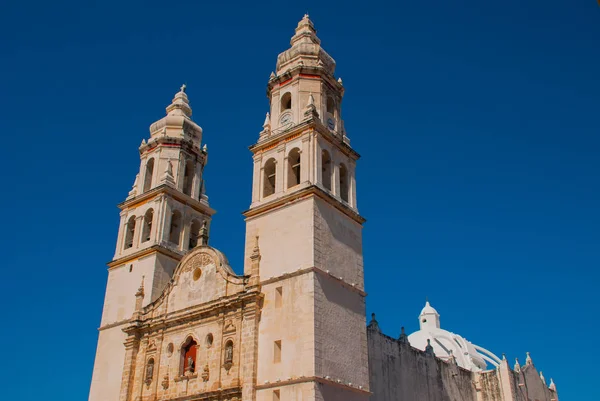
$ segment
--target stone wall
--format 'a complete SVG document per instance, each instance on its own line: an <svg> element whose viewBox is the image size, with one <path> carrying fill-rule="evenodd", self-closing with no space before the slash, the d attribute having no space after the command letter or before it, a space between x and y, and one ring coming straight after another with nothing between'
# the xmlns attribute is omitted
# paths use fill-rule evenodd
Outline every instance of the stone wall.
<svg viewBox="0 0 600 401"><path fill-rule="evenodd" d="M371 401L389 401L393 400L412 401L447 401L451 400L470 401L477 401L471 372L436 358L399 341L383 334L376 329L370 327L367 331L368 345L368 359L370 374L370 389L372 393Z"/></svg>

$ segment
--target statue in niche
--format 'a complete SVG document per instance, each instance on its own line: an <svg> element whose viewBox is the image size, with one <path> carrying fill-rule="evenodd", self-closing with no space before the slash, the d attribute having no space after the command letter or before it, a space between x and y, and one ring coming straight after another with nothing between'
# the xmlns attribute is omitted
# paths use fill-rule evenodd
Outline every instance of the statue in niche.
<svg viewBox="0 0 600 401"><path fill-rule="evenodd" d="M148 386L152 381L153 377L154 364L154 360L152 359L151 358L146 367L146 376L145 381Z"/></svg>
<svg viewBox="0 0 600 401"><path fill-rule="evenodd" d="M233 363L233 342L229 340L226 344L225 348L224 361L224 366L226 370L230 369Z"/></svg>
<svg viewBox="0 0 600 401"><path fill-rule="evenodd" d="M187 369L189 373L193 373L194 371L194 361L192 357L188 355L187 366L188 364Z"/></svg>

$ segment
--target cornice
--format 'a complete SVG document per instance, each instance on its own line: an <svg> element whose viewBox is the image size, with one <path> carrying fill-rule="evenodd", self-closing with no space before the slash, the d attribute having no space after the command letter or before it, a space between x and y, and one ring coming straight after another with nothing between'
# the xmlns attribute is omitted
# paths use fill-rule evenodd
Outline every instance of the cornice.
<svg viewBox="0 0 600 401"><path fill-rule="evenodd" d="M340 202L331 195L316 185L312 185L300 190L247 210L242 213L247 220L262 214L300 200L307 198L311 196L315 196L325 201L349 217L357 223L362 225L367 220L349 207Z"/></svg>
<svg viewBox="0 0 600 401"><path fill-rule="evenodd" d="M196 211L209 217L215 214L216 210L213 209L205 203L191 197L180 192L175 188L166 184L162 184L144 193L127 200L117 205L119 209L124 210L133 208L139 206L152 200L160 194L168 194L174 199L185 205L190 207Z"/></svg>
<svg viewBox="0 0 600 401"><path fill-rule="evenodd" d="M99 327L98 330L99 331L106 330L115 327L121 326L126 324L130 322L131 319L126 319L119 321L104 325Z"/></svg>
<svg viewBox="0 0 600 401"><path fill-rule="evenodd" d="M198 394L188 395L175 398L168 398L172 401L193 401L216 400L230 400L236 398L241 399L242 392L242 388L238 386L228 388L212 391L203 392Z"/></svg>
<svg viewBox="0 0 600 401"><path fill-rule="evenodd" d="M312 75L318 75L321 80L337 91L343 96L344 89L343 85L336 81L333 75L327 72L325 68L316 66L304 66L298 65L273 78L267 83L267 96L270 100L271 93L276 86L283 85L290 83L296 79L306 78L311 79L308 77L302 77L301 74Z"/></svg>
<svg viewBox="0 0 600 401"><path fill-rule="evenodd" d="M360 393L364 395L368 396L372 393L361 386L356 387L345 383L332 380L325 377L311 376L307 376L309 377L292 378L285 380L280 380L272 383L268 382L263 384L256 384L256 390L262 390L274 388L303 383L307 383L316 382L321 384L334 386L340 388L350 391Z"/></svg>
<svg viewBox="0 0 600 401"><path fill-rule="evenodd" d="M200 149L199 146L195 145L192 140L185 138L174 137L168 136L157 136L159 137L152 138L146 143L142 144L139 148L140 156L147 152L149 152L160 146L168 147L171 146L177 146L183 148L191 153L195 154L199 159L204 160L206 157L206 152Z"/></svg>
<svg viewBox="0 0 600 401"><path fill-rule="evenodd" d="M264 296L256 286L253 290L245 292L241 292L214 300L203 304L191 306L172 313L163 314L153 317L144 318L143 316L135 320L130 320L130 325L123 328L123 331L130 335L135 333L141 334L171 327L183 325L200 320L204 320L213 316L218 315L225 310L245 309L247 307L252 308L252 304L258 305ZM153 309L145 312L153 316Z"/></svg>
<svg viewBox="0 0 600 401"><path fill-rule="evenodd" d="M348 283L341 278L335 276L329 272L313 266L308 268L300 269L296 271L284 274L261 281L261 286L270 284L276 282L295 277L312 272L318 274L334 281L341 285L343 287L364 297L368 294L360 288L355 285Z"/></svg>
<svg viewBox="0 0 600 401"><path fill-rule="evenodd" d="M343 141L340 136L334 135L328 128L323 125L319 119L312 118L301 122L288 129L276 134L254 144L249 147L250 151L255 155L259 154L275 147L279 144L290 140L307 133L317 132L326 140L337 147L343 153L355 161L360 158L360 154Z"/></svg>
<svg viewBox="0 0 600 401"><path fill-rule="evenodd" d="M160 253L167 256L177 260L181 260L184 255L173 251L158 244L149 247L141 250L131 254L111 261L107 263L110 270L116 267L127 263L133 260L155 253Z"/></svg>

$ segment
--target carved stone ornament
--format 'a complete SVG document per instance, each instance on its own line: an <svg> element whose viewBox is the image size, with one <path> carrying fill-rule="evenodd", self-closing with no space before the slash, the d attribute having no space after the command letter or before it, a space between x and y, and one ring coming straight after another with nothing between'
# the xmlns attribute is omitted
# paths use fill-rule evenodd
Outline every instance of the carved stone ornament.
<svg viewBox="0 0 600 401"><path fill-rule="evenodd" d="M194 271L197 268L203 269L202 268L214 263L213 259L207 254L206 253L202 253L202 254L197 255L190 260L187 264L183 271L184 272Z"/></svg>
<svg viewBox="0 0 600 401"><path fill-rule="evenodd" d="M210 375L208 363L204 368L201 376L204 382L207 382L209 379Z"/></svg>
<svg viewBox="0 0 600 401"><path fill-rule="evenodd" d="M236 332L236 328L234 324L233 324L231 320L228 320L225 325L225 327L223 331L224 334L229 334L234 333Z"/></svg>
<svg viewBox="0 0 600 401"><path fill-rule="evenodd" d="M168 389L169 385L169 377L168 372L164 377L161 383L162 386L164 390Z"/></svg>

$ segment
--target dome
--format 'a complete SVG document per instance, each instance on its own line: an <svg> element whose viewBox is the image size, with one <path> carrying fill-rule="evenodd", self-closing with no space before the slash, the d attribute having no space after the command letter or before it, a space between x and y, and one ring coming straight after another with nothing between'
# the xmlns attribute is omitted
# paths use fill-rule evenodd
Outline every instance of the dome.
<svg viewBox="0 0 600 401"><path fill-rule="evenodd" d="M491 352L468 341L461 336L441 328L438 312L427 301L419 316L420 328L421 329L407 336L411 346L424 351L428 344L428 339L433 349L435 356L443 360L448 361L455 360L457 365L472 371L481 371L487 369L488 363L495 367L501 362L499 358Z"/></svg>

